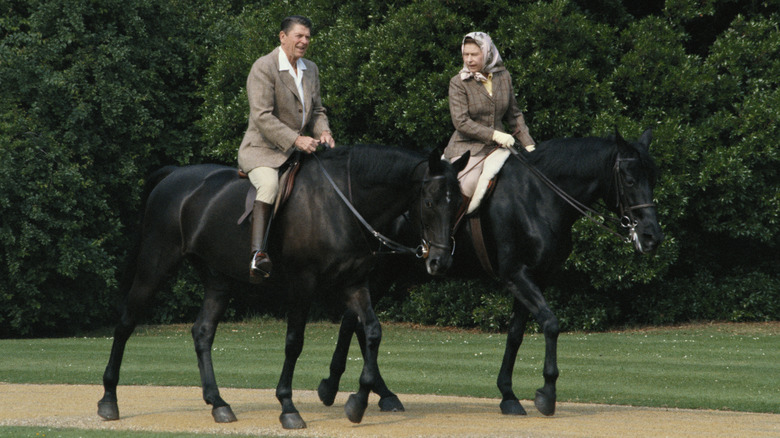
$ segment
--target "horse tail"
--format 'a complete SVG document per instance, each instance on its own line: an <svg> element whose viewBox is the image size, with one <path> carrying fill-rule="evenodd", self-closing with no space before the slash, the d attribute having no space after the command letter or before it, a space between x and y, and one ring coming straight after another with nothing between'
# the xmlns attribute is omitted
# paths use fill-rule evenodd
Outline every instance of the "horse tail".
<svg viewBox="0 0 780 438"><path fill-rule="evenodd" d="M123 271L120 283L120 291L122 296L126 296L132 286L137 269L137 261L140 251L142 236L141 230L147 202L150 195L154 188L165 178L178 168L177 166L167 165L151 173L145 178L140 207L140 213L138 217L133 245L126 257L125 267Z"/></svg>

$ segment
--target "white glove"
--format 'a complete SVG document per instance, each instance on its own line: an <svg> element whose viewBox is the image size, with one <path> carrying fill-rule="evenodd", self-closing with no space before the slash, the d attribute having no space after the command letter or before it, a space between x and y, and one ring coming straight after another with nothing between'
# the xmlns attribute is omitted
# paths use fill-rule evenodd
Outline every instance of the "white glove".
<svg viewBox="0 0 780 438"><path fill-rule="evenodd" d="M502 147L508 148L514 145L516 139L512 135L495 130L493 134L492 139Z"/></svg>
<svg viewBox="0 0 780 438"><path fill-rule="evenodd" d="M526 145L525 148L528 152L533 152L535 149L535 145L533 144L529 144L531 145Z"/></svg>

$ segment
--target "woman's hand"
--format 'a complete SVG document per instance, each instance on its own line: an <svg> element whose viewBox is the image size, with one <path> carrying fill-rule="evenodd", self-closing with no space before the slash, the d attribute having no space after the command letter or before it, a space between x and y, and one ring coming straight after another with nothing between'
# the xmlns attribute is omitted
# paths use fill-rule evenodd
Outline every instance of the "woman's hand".
<svg viewBox="0 0 780 438"><path fill-rule="evenodd" d="M512 135L495 130L493 133L492 139L502 147L508 148L514 145L516 139Z"/></svg>

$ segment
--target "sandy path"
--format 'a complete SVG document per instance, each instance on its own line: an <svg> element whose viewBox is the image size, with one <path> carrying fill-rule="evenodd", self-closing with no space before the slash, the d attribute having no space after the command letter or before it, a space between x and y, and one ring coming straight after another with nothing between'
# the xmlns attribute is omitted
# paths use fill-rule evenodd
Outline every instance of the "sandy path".
<svg viewBox="0 0 780 438"><path fill-rule="evenodd" d="M525 417L510 417L499 414L497 399L490 399L419 395L399 395L407 410L402 413L381 413L376 405L377 397L372 395L369 407L361 424L351 424L344 415L343 406L349 394L340 392L333 407L323 407L314 391L296 391L293 396L297 406L308 426L305 430L289 432L283 430L278 420L280 409L273 390L221 388L222 396L231 403L239 421L224 425L213 423L209 408L201 400L200 388L189 387L121 386L119 390L121 421L103 422L96 414L96 402L102 395L102 387L91 385L25 385L0 383L0 425L67 427L90 429L168 431L219 434L260 434L276 436L361 437L498 437L502 436L543 437L624 437L631 436L654 437L696 436L701 437L780 437L780 415L702 410L658 409L572 403L559 403L555 417L545 417L538 413L529 401L522 402L530 414Z"/></svg>

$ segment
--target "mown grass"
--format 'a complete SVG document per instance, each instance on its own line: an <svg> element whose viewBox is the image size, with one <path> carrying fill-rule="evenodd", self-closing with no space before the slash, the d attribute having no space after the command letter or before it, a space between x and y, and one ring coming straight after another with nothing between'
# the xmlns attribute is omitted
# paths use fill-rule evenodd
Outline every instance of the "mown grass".
<svg viewBox="0 0 780 438"><path fill-rule="evenodd" d="M559 400L659 407L697 408L780 413L780 323L756 324L710 324L604 333L565 333L559 337ZM386 381L394 392L455 395L499 398L495 382L505 344L505 335L384 323L384 336L380 351L380 366ZM47 383L100 384L111 346L109 331L75 338L0 340L0 381L12 383ZM213 352L218 383L224 387L275 388L283 362L285 322L257 319L246 323L222 324L219 329ZM201 385L188 325L142 326L129 341L121 376L121 385ZM305 347L296 369L294 384L295 389L315 389L327 372L339 327L331 323L314 323L307 326ZM521 399L530 399L542 384L544 338L540 335L528 335L520 351L514 375L514 390ZM341 387L342 391L356 391L362 359L354 341Z"/></svg>

